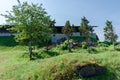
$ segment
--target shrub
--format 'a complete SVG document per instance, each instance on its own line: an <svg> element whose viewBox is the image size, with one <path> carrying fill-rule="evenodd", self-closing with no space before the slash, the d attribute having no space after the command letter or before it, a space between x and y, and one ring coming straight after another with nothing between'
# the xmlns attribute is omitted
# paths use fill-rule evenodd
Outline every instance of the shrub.
<svg viewBox="0 0 120 80"><path fill-rule="evenodd" d="M120 44L116 44L118 45L115 45L115 50L120 51Z"/></svg>
<svg viewBox="0 0 120 80"><path fill-rule="evenodd" d="M75 42L72 38L71 40L70 38L69 43L71 43ZM64 43L67 44L67 40L65 40Z"/></svg>
<svg viewBox="0 0 120 80"><path fill-rule="evenodd" d="M86 42L82 42L82 49L87 49L87 43Z"/></svg>
<svg viewBox="0 0 120 80"><path fill-rule="evenodd" d="M57 46L60 50L66 50L67 48L67 44L65 43L63 43Z"/></svg>
<svg viewBox="0 0 120 80"><path fill-rule="evenodd" d="M98 42L98 46L107 47L111 45L113 43L107 42L108 41L102 42L98 41L97 44Z"/></svg>
<svg viewBox="0 0 120 80"><path fill-rule="evenodd" d="M97 51L94 47L90 47L87 49L88 53L97 53Z"/></svg>
<svg viewBox="0 0 120 80"><path fill-rule="evenodd" d="M67 46L68 46L67 40L65 40L64 43L63 43L59 45L58 46L59 49L63 50L67 50ZM69 43L73 43L74 41L75 40L71 39L70 38Z"/></svg>

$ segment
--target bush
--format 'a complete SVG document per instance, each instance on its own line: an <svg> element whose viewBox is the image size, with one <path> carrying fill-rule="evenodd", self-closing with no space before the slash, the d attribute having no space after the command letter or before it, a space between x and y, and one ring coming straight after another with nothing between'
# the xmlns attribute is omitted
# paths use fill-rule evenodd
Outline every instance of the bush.
<svg viewBox="0 0 120 80"><path fill-rule="evenodd" d="M97 51L94 47L90 47L87 49L88 53L97 53Z"/></svg>
<svg viewBox="0 0 120 80"><path fill-rule="evenodd" d="M65 40L64 43L63 43L59 45L58 46L59 49L63 50L67 50L68 49L67 45L68 46L67 40ZM71 39L70 38L69 43L73 43L74 41L75 40Z"/></svg>
<svg viewBox="0 0 120 80"><path fill-rule="evenodd" d="M87 49L87 43L86 42L82 42L82 49Z"/></svg>
<svg viewBox="0 0 120 80"><path fill-rule="evenodd" d="M79 42L86 41L86 37L82 36L74 36L70 38L74 39L72 40ZM90 41L95 42L97 42L98 39L92 38L93 37L88 37Z"/></svg>
<svg viewBox="0 0 120 80"><path fill-rule="evenodd" d="M120 44L116 44L118 45L115 45L115 50L120 51Z"/></svg>
<svg viewBox="0 0 120 80"><path fill-rule="evenodd" d="M75 42L72 38L71 40L70 38L69 43L71 43ZM67 44L68 40L65 40L64 43Z"/></svg>
<svg viewBox="0 0 120 80"><path fill-rule="evenodd" d="M106 42L108 41L102 42L98 41L97 44L98 42L98 46L107 47L108 47L113 43L109 42Z"/></svg>
<svg viewBox="0 0 120 80"><path fill-rule="evenodd" d="M67 48L67 44L65 43L63 43L57 46L60 50L66 50Z"/></svg>

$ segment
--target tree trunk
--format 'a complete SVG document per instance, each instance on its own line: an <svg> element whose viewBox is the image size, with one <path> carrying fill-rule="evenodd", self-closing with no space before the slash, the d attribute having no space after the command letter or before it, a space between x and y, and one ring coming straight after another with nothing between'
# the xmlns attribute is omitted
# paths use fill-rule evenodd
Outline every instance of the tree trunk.
<svg viewBox="0 0 120 80"><path fill-rule="evenodd" d="M46 46L46 50L48 53L49 48L48 50L48 41L45 43L47 43Z"/></svg>
<svg viewBox="0 0 120 80"><path fill-rule="evenodd" d="M70 53L71 51L69 40L69 37L67 37L68 49Z"/></svg>
<svg viewBox="0 0 120 80"><path fill-rule="evenodd" d="M115 51L115 42L113 42L113 45Z"/></svg>
<svg viewBox="0 0 120 80"><path fill-rule="evenodd" d="M32 59L32 37L30 37L29 46L29 57L31 61Z"/></svg>

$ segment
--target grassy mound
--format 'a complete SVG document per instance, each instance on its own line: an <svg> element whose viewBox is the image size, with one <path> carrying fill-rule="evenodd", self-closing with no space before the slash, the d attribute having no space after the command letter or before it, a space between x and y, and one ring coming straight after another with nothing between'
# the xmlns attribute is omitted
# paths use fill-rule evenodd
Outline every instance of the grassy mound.
<svg viewBox="0 0 120 80"><path fill-rule="evenodd" d="M69 53L68 51L64 50L65 51L58 50L54 48L52 51L56 52L59 54L53 57L40 58L36 60L32 61L29 61L29 59L21 56L28 51L28 47L24 46L18 46L16 47L0 47L0 79L5 80L9 79L14 80L120 80L120 52L118 51L113 50L110 46L109 48L104 47L96 48L96 49L98 53L94 54L91 54L87 51L83 49L76 49L72 51L74 52ZM98 76L94 76L86 78L83 77L75 73L75 66L82 63L86 63L85 64L91 63L95 63L100 64L106 68L107 70L105 73ZM53 54L51 53L49 52L49 54ZM40 50L37 51L40 52ZM42 54L44 54L43 52Z"/></svg>

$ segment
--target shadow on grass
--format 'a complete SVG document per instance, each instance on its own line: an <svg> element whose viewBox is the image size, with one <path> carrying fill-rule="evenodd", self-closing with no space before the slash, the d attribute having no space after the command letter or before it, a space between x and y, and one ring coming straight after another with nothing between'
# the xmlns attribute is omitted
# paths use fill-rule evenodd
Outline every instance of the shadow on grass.
<svg viewBox="0 0 120 80"><path fill-rule="evenodd" d="M120 48L115 48L116 51L120 51Z"/></svg>
<svg viewBox="0 0 120 80"><path fill-rule="evenodd" d="M45 50L41 51L37 53L38 52L34 53L33 52L33 57L36 59L41 59L42 57L42 59L51 57L60 55L57 53L59 52L52 51L48 51Z"/></svg>
<svg viewBox="0 0 120 80"><path fill-rule="evenodd" d="M114 69L108 69L110 70L106 69L108 70L102 74L98 76L95 76L87 78L81 78L81 80L118 80L116 75L115 71L112 70Z"/></svg>
<svg viewBox="0 0 120 80"><path fill-rule="evenodd" d="M48 58L56 56L60 55L59 54L58 52L52 51L40 50L42 51L37 52L33 52L33 60L40 59ZM27 53L23 53L21 57L24 58L29 58L29 53L25 52Z"/></svg>
<svg viewBox="0 0 120 80"><path fill-rule="evenodd" d="M116 78L118 77L117 76L115 72L116 71L112 71L114 70L110 68L110 69L105 68L107 67L103 67L96 65L90 65L92 66L88 65L85 67L86 66L83 67L82 65L80 72L83 76L84 73L84 77L83 77L80 75L78 75L78 70L75 68L78 68L74 66L76 65L66 65L66 63L64 63L60 65L65 66L63 67L59 70L56 70L60 67L58 66L53 66L49 72L47 72L51 75L50 76L55 73L54 79L55 78L54 80L120 80ZM58 71L63 70L64 70L62 73L62 74ZM93 71L96 70L96 73ZM89 73L89 77L88 75ZM86 78L85 76L86 74ZM46 76L46 73L45 74ZM94 73L96 74L93 74Z"/></svg>

